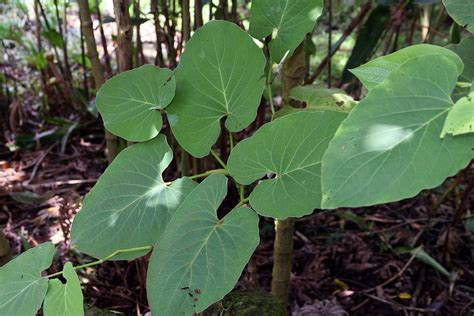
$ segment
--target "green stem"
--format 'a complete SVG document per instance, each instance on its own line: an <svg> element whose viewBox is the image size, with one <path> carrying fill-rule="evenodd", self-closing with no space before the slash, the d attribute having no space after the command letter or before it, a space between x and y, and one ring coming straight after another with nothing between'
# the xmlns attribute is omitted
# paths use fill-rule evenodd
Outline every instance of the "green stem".
<svg viewBox="0 0 474 316"><path fill-rule="evenodd" d="M219 157L215 151L211 149L211 154L223 168L227 171L227 166L225 162L224 164L224 161Z"/></svg>
<svg viewBox="0 0 474 316"><path fill-rule="evenodd" d="M141 247L138 247L126 249L118 250L114 252L110 255L104 258L100 259L96 261L81 265L74 267L74 270L78 270L98 265L110 260L119 255L134 252L149 251L153 249L153 246L145 246ZM45 276L48 278L56 277L57 276L62 275L63 271L52 274Z"/></svg>
<svg viewBox="0 0 474 316"><path fill-rule="evenodd" d="M232 132L229 132L229 138L230 150L232 151L234 147L234 140Z"/></svg>
<svg viewBox="0 0 474 316"><path fill-rule="evenodd" d="M197 179L204 178L210 175L215 174L220 174L229 175L227 170L225 169L217 169L213 170L210 170L205 172L201 174L194 175L189 177L188 178L192 180Z"/></svg>
<svg viewBox="0 0 474 316"><path fill-rule="evenodd" d="M235 208L233 209L238 208L249 202L249 198L248 197L246 198L241 199L239 203L234 207Z"/></svg>
<svg viewBox="0 0 474 316"><path fill-rule="evenodd" d="M276 112L275 113L275 108L273 98L272 86L273 76L273 63L271 59L269 59L270 66L269 67L267 78L266 87L272 115L272 119L271 117L272 121L274 117Z"/></svg>

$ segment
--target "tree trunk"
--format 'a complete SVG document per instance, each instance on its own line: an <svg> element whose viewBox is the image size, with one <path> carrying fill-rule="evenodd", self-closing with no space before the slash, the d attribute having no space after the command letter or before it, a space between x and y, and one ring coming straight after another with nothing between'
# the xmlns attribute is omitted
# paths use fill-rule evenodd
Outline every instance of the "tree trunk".
<svg viewBox="0 0 474 316"><path fill-rule="evenodd" d="M114 10L117 27L118 59L118 72L120 73L132 69L132 55L133 51L132 46L132 37L133 33L130 16L128 8L128 0L113 0Z"/></svg>
<svg viewBox="0 0 474 316"><path fill-rule="evenodd" d="M275 225L276 233L274 245L274 263L272 273L272 294L283 303L287 305L290 290L291 272L293 249L294 220L290 218L285 220L276 220ZM283 64L283 78L284 82L283 99L284 104L290 104L290 93L291 89L303 83L306 70L306 66L304 44L302 43L295 51L293 55Z"/></svg>
<svg viewBox="0 0 474 316"><path fill-rule="evenodd" d="M194 3L194 19L195 17L194 24L194 30L197 30L198 28L203 26L203 21L202 4L202 0L195 0Z"/></svg>
<svg viewBox="0 0 474 316"><path fill-rule="evenodd" d="M89 8L88 0L78 0L79 4L79 10L82 30L86 44L87 54L90 60L94 79L97 91L105 82L103 67L100 62L95 40L92 21ZM107 158L110 164L119 152L119 138L105 130L105 136L107 147Z"/></svg>
<svg viewBox="0 0 474 316"><path fill-rule="evenodd" d="M183 43L185 43L189 40L191 31L191 27L190 8L190 0L181 0L182 20L182 39Z"/></svg>

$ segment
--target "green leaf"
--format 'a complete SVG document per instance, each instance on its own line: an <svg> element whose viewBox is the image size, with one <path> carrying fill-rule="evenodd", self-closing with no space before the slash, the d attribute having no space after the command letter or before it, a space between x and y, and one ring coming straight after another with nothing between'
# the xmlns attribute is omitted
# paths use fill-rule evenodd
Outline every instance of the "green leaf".
<svg viewBox="0 0 474 316"><path fill-rule="evenodd" d="M144 65L144 66L125 72L113 77L104 84L97 95L96 104L99 111L103 119L105 127L112 133L129 141L141 142L149 140L153 138L158 134L162 127L162 117L159 110L166 108L174 98L176 85L175 79L172 71L168 69L158 68L152 65Z"/></svg>
<svg viewBox="0 0 474 316"><path fill-rule="evenodd" d="M256 186L250 196L250 204L259 213L265 216L277 218L300 217L310 213L321 206L321 161L328 144L342 121L346 118L347 113L330 111L324 112L313 112L303 111L287 115L263 126L251 137L239 143L234 149L229 157L228 168L231 175L241 184L248 185L270 173L275 175L273 179L264 180Z"/></svg>
<svg viewBox="0 0 474 316"><path fill-rule="evenodd" d="M194 188L195 183L187 178L178 179L171 184L166 184L162 178L162 174L172 161L173 155L164 135L160 135L148 142L133 145L122 151L99 179L97 183L86 197L82 208L74 220L72 230L72 240L81 250L94 257L103 258L118 250L146 246L154 244L164 230L171 216L186 196ZM122 255L114 259L131 259L145 254L141 252Z"/></svg>
<svg viewBox="0 0 474 316"><path fill-rule="evenodd" d="M43 310L45 316L80 316L84 315L83 300L83 296L79 279L71 263L67 262L63 269L63 275L67 282L65 285L58 279L52 279L49 281L49 285L44 304Z"/></svg>
<svg viewBox="0 0 474 316"><path fill-rule="evenodd" d="M323 0L253 0L251 8L250 30L249 31L252 36L260 40L272 34L272 39L269 45L270 55L274 62L280 63L285 56L289 52L288 57L292 55L294 51L304 39L306 34L312 32L318 19L322 13L323 5Z"/></svg>
<svg viewBox="0 0 474 316"><path fill-rule="evenodd" d="M330 89L318 84L314 85L299 86L291 90L290 97L295 100L305 102L308 109L321 110L319 111L328 110L339 111L344 112L348 112L357 104L352 97L346 94L343 90L337 89Z"/></svg>
<svg viewBox="0 0 474 316"><path fill-rule="evenodd" d="M42 32L42 36L46 38L53 46L62 48L63 46L63 39L60 33L53 29L50 30Z"/></svg>
<svg viewBox="0 0 474 316"><path fill-rule="evenodd" d="M445 269L440 263L425 251L422 249L418 248L410 251L411 254L414 255L416 259L430 266L439 272L444 275L449 279L451 279L452 274Z"/></svg>
<svg viewBox="0 0 474 316"><path fill-rule="evenodd" d="M234 286L259 242L258 217L253 211L247 208L234 209L222 219L218 219L216 211L226 195L227 191L227 178L222 175L211 175L191 192L172 218L165 232L154 250L149 264L147 284L148 301L151 305L152 313L158 315L191 315L202 311L215 302L223 298Z"/></svg>
<svg viewBox="0 0 474 316"><path fill-rule="evenodd" d="M458 135L470 133L474 133L474 91L467 96L459 100L449 112L444 125L441 137L445 137L445 135L449 134L454 135Z"/></svg>
<svg viewBox="0 0 474 316"><path fill-rule="evenodd" d="M342 83L347 83L353 79L354 77L350 70L368 61L373 55L378 48L382 38L386 34L385 32L387 25L391 20L391 11L389 6L382 5L378 5L371 11L369 16L358 33L354 47L344 68L341 80Z"/></svg>
<svg viewBox="0 0 474 316"><path fill-rule="evenodd" d="M196 157L203 157L209 154L211 147L216 141L220 133L220 120L226 116L225 127L232 132L238 132L247 127L255 118L264 87L264 69L266 61L262 52L245 32L233 23L222 21L212 21L196 31L192 38L187 44L186 48L176 72L177 88L176 96L167 111L169 121L176 139L184 149Z"/></svg>
<svg viewBox="0 0 474 316"><path fill-rule="evenodd" d="M453 175L468 164L472 157L472 146L474 138L465 136L439 138L446 117L453 104L450 95L462 70L452 57L440 53L439 55L414 57L389 74L384 81L369 92L368 96L353 109L346 120L341 124L324 157L322 166L323 208L352 207L366 206L396 201L414 196L422 190L438 186L448 177Z"/></svg>
<svg viewBox="0 0 474 316"><path fill-rule="evenodd" d="M41 272L49 268L51 265L55 250L53 243L45 243L27 251L4 266L0 268L0 315L17 316L34 316L40 308L48 288L48 279L42 277Z"/></svg>
<svg viewBox="0 0 474 316"><path fill-rule="evenodd" d="M465 66L463 72L458 80L462 82L466 82L469 83L474 82L474 60L473 56L474 48L474 36L463 39L460 44L454 45L450 45L446 47L456 53L462 60ZM463 87L457 86L452 98L456 101L469 94L469 87Z"/></svg>
<svg viewBox="0 0 474 316"><path fill-rule="evenodd" d="M438 56L444 56L454 62L459 72L461 72L463 68L462 62L457 55L444 48L432 45L425 44L421 44L408 47L400 50L392 54L375 59L351 71L363 84L369 91L381 83L393 72L412 60L420 58L432 59Z"/></svg>
<svg viewBox="0 0 474 316"><path fill-rule="evenodd" d="M447 9L448 13L458 24L462 26L466 26L468 30L472 33L474 33L474 2L467 0L443 0L443 3Z"/></svg>

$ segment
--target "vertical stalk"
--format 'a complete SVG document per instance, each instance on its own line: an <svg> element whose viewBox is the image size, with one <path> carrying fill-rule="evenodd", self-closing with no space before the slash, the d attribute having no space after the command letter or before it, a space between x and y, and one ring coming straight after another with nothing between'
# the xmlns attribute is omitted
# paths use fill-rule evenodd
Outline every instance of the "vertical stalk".
<svg viewBox="0 0 474 316"><path fill-rule="evenodd" d="M290 218L285 220L276 220L275 224L276 234L274 244L274 261L272 273L272 279L271 290L273 295L285 305L288 301L290 289L291 268L292 264L293 244L294 220ZM304 44L302 43L295 51L293 55L283 64L283 78L284 82L283 99L284 104L291 105L290 98L290 93L291 89L303 83L306 71L306 62L305 57Z"/></svg>
<svg viewBox="0 0 474 316"><path fill-rule="evenodd" d="M189 40L191 31L191 27L190 8L190 0L181 0L182 21L182 39L183 43L187 42Z"/></svg>
<svg viewBox="0 0 474 316"><path fill-rule="evenodd" d="M101 40L101 44L104 52L105 66L105 70L108 76L112 76L113 74L111 64L111 59L108 51L107 40L105 36L104 28L103 26L101 13L99 4L99 0L95 1L97 17L99 25L99 28Z"/></svg>
<svg viewBox="0 0 474 316"><path fill-rule="evenodd" d="M89 88L87 75L86 58L85 45L84 40L84 36L82 26L80 29L81 57L82 66L83 74L83 86L85 93L86 98L88 101L90 96L89 92Z"/></svg>
<svg viewBox="0 0 474 316"><path fill-rule="evenodd" d="M194 24L194 30L196 30L200 27L203 26L203 21L202 4L202 0L194 0L194 19L195 17Z"/></svg>
<svg viewBox="0 0 474 316"><path fill-rule="evenodd" d="M139 67L141 65L146 64L146 62L143 50L143 44L141 38L141 33L140 31L141 27L139 22L140 14L140 0L134 0L133 3L134 12L134 16L137 20L136 29L135 35L136 35L135 39L136 43L135 67Z"/></svg>
<svg viewBox="0 0 474 316"><path fill-rule="evenodd" d="M155 31L156 41L156 54L154 62L156 66L164 67L164 61L162 49L162 38L163 30L162 30L159 18L158 1L159 0L151 0L150 3L150 8L152 15L153 13Z"/></svg>
<svg viewBox="0 0 474 316"><path fill-rule="evenodd" d="M59 10L58 0L54 0L54 2L56 17L58 25L59 33L62 39L62 47L64 62L64 75L66 80L70 80L72 78L71 73L70 67L68 59L67 39L66 34L67 29L66 27L63 29L61 22L61 20ZM64 1L64 12L63 21L65 26L67 25L67 3L68 2Z"/></svg>
<svg viewBox="0 0 474 316"><path fill-rule="evenodd" d="M86 44L87 54L90 60L92 69L93 76L95 81L96 89L99 89L105 81L103 68L100 62L96 45L94 34L92 21L89 8L88 0L78 0L79 4L79 10L82 30ZM117 137L105 130L105 136L107 148L107 158L110 164L119 152L119 141Z"/></svg>
<svg viewBox="0 0 474 316"><path fill-rule="evenodd" d="M118 72L120 73L132 69L132 55L133 51L132 44L132 33L133 33L127 0L114 0L113 2L116 21L117 27L117 37L118 49L117 53L118 57Z"/></svg>
<svg viewBox="0 0 474 316"><path fill-rule="evenodd" d="M176 53L174 47L174 39L175 31L174 26L171 20L169 12L168 1L166 0L161 0L162 10L162 12L165 18L166 36L167 41L166 42L168 50L169 67L173 69L176 65Z"/></svg>
<svg viewBox="0 0 474 316"><path fill-rule="evenodd" d="M327 0L328 2L328 12L329 16L328 25L328 72L328 81L327 79L328 88L332 88L332 58L331 54L332 46L332 26L333 22L332 5L332 0Z"/></svg>
<svg viewBox="0 0 474 316"><path fill-rule="evenodd" d="M238 9L238 1L236 0L232 0L231 11L232 21L233 19L234 23L238 23L239 22Z"/></svg>

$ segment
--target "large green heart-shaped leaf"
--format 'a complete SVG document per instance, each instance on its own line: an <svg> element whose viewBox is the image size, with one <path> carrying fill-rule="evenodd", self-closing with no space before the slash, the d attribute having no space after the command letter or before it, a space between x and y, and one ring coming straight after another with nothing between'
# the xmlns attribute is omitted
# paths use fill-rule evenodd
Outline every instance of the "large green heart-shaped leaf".
<svg viewBox="0 0 474 316"><path fill-rule="evenodd" d="M323 155L329 143L341 122L346 118L347 113L330 111L324 112L312 112L304 111L287 115L263 126L251 137L239 143L234 149L229 157L228 166L230 174L241 184L247 185L252 183L269 173L275 174L274 178L262 181L253 191L250 196L250 205L259 213L265 216L277 218L300 217L310 213L321 206L321 164Z"/></svg>
<svg viewBox="0 0 474 316"><path fill-rule="evenodd" d="M457 54L461 58L463 62L465 67L463 72L459 78L459 81L469 83L474 82L474 36L466 38L456 45L450 45L446 47L451 50ZM470 90L469 86L458 86L455 90L453 97L456 101L468 95Z"/></svg>
<svg viewBox="0 0 474 316"><path fill-rule="evenodd" d="M460 99L449 112L444 125L441 137L443 137L447 134L456 135L460 135L474 132L474 92L472 92L467 96Z"/></svg>
<svg viewBox="0 0 474 316"><path fill-rule="evenodd" d="M312 32L317 20L322 13L323 5L323 0L253 0L251 8L250 30L250 34L256 38L262 39L272 34L272 39L269 45L270 54L273 61L280 63L289 51L289 57L297 47L304 39L307 33Z"/></svg>
<svg viewBox="0 0 474 316"><path fill-rule="evenodd" d="M319 84L314 85L298 86L291 90L290 97L295 100L305 102L308 109L321 110L319 111L328 110L348 112L358 103L353 98L340 89L329 89L324 86Z"/></svg>
<svg viewBox="0 0 474 316"><path fill-rule="evenodd" d="M48 269L51 265L55 250L53 243L45 243L27 251L4 266L0 268L0 315L17 316L34 316L40 308L48 288L48 279L41 276L42 271Z"/></svg>
<svg viewBox="0 0 474 316"><path fill-rule="evenodd" d="M44 303L43 311L45 316L80 316L84 315L83 300L83 296L79 279L71 263L67 262L63 269L63 275L67 282L65 285L58 279L53 279L49 281L48 289Z"/></svg>
<svg viewBox="0 0 474 316"><path fill-rule="evenodd" d="M443 54L438 55L415 57L405 63L388 75L384 82L372 89L341 125L324 156L322 170L323 208L352 207L365 206L395 201L414 196L422 190L438 186L448 177L453 175L468 164L472 157L472 147L474 137L465 135L453 137L447 136L441 140L440 136L447 114L454 105L450 96L462 70L458 65L462 61L454 62L452 58Z"/></svg>
<svg viewBox="0 0 474 316"><path fill-rule="evenodd" d="M234 209L222 219L217 218L216 211L227 194L227 178L222 175L211 175L192 191L173 216L166 230L153 252L148 269L147 288L148 298L153 314L160 315L191 315L202 311L215 302L223 298L234 286L259 242L258 216L251 210L247 208Z"/></svg>
<svg viewBox="0 0 474 316"><path fill-rule="evenodd" d="M437 56L444 56L456 64L459 71L462 71L462 63L457 55L446 49L438 46L423 44L407 47L389 55L377 58L351 71L364 85L369 90L375 87L386 79L390 74L415 58L423 58L430 59Z"/></svg>
<svg viewBox="0 0 474 316"><path fill-rule="evenodd" d="M474 2L471 0L443 0L443 4L444 4L449 14L458 24L462 26L466 26L468 30L472 33L474 33Z"/></svg>
<svg viewBox="0 0 474 316"><path fill-rule="evenodd" d="M99 179L97 183L86 197L82 208L74 220L72 230L72 240L83 252L98 258L103 258L118 250L145 246L154 244L164 230L173 213L191 190L195 187L195 183L187 178L178 179L168 186L162 178L162 174L172 161L173 155L164 135L160 135L148 142L133 145L122 151ZM143 255L143 251L120 256L114 259L130 259Z"/></svg>
<svg viewBox="0 0 474 316"><path fill-rule="evenodd" d="M266 61L262 52L245 32L233 23L222 21L213 21L198 30L187 44L176 73L177 87L176 96L167 110L168 118L174 135L183 148L194 156L201 157L208 155L212 146L216 141L220 132L220 120L226 116L225 127L232 132L238 132L247 127L255 118L264 88L264 69Z"/></svg>
<svg viewBox="0 0 474 316"><path fill-rule="evenodd" d="M129 141L140 142L147 141L157 136L162 127L162 118L160 110L166 108L171 102L175 94L176 83L172 71L168 69L158 68L152 65L144 65L144 66L128 71L122 73L110 79L101 87L96 100L97 107L103 119L105 127L112 133Z"/></svg>

